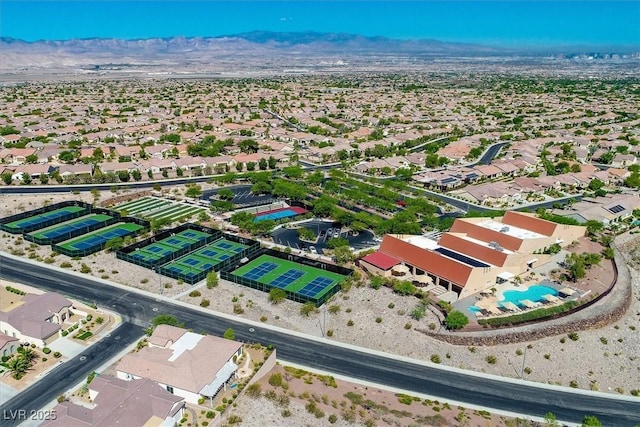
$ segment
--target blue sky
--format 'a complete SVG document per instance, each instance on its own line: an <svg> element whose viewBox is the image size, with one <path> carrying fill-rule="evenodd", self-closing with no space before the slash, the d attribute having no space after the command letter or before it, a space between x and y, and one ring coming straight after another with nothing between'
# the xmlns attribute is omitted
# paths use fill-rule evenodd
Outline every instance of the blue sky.
<svg viewBox="0 0 640 427"><path fill-rule="evenodd" d="M64 1L0 0L0 35L32 41L98 37L137 38L183 36L217 36L257 30L340 32L401 38L422 38L512 46L597 45L640 45L640 1L578 1L477 0L423 1L341 1L337 0L257 1L230 0L224 1L189 1L80 0Z"/></svg>

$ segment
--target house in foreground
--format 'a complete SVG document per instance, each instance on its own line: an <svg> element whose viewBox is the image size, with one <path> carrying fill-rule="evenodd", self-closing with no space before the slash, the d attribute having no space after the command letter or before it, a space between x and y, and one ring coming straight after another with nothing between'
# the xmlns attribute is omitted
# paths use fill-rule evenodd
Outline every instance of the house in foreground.
<svg viewBox="0 0 640 427"><path fill-rule="evenodd" d="M100 427L122 426L135 427L174 427L183 416L185 407L184 399L170 393L151 380L143 379L132 381L127 381L107 376L96 376L89 386L89 392L91 403L82 405L66 401L59 403L54 409L56 416L54 420L46 421L39 426L46 427L66 427L70 426L81 427L85 426Z"/></svg>
<svg viewBox="0 0 640 427"><path fill-rule="evenodd" d="M148 340L149 345L137 352L126 355L117 366L117 377L126 380L146 378L156 382L171 393L183 398L189 403L197 404L199 399L204 398L213 399L222 388L226 388L227 383L235 377L238 366L234 363L242 353L242 345L238 342L213 336L206 336L168 325L159 325Z"/></svg>
<svg viewBox="0 0 640 427"><path fill-rule="evenodd" d="M26 294L21 301L8 311L0 311L0 330L3 334L17 339L21 342L25 342L35 344L39 347L44 347L55 339L63 323L69 319L72 312L72 302L57 293L45 293L43 294Z"/></svg>

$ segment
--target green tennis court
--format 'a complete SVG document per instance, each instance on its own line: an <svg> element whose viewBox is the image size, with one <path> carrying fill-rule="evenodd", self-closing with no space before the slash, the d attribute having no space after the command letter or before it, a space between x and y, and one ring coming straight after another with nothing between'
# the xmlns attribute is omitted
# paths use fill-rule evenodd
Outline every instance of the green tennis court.
<svg viewBox="0 0 640 427"><path fill-rule="evenodd" d="M235 255L240 253L248 247L248 246L223 239L220 239L184 256L164 265L160 269L161 273L171 276L176 276L190 283L207 273L214 270L217 265Z"/></svg>
<svg viewBox="0 0 640 427"><path fill-rule="evenodd" d="M280 288L315 300L319 299L342 281L346 276L309 266L267 255L262 255L245 265L235 270L231 274L259 282L273 288Z"/></svg>
<svg viewBox="0 0 640 427"><path fill-rule="evenodd" d="M193 245L211 238L211 235L194 229L188 229L143 247L130 254L130 258L138 259L152 264L168 255L178 252Z"/></svg>
<svg viewBox="0 0 640 427"><path fill-rule="evenodd" d="M144 227L140 225L132 223L120 223L110 227L96 231L78 238L67 241L56 246L68 252L75 251L86 253L94 252L99 250L103 247L105 243L114 238L132 235L144 229Z"/></svg>
<svg viewBox="0 0 640 427"><path fill-rule="evenodd" d="M38 240L43 239L55 240L63 237L80 230L85 230L90 227L105 223L111 220L116 221L112 216L101 214L91 214L76 219L72 221L67 222L33 232L29 234Z"/></svg>
<svg viewBox="0 0 640 427"><path fill-rule="evenodd" d="M78 206L70 206L62 208L18 220L4 225L3 228L10 230L14 230L18 232L28 228L40 228L55 224L64 221L73 217L80 212L87 212L86 208Z"/></svg>

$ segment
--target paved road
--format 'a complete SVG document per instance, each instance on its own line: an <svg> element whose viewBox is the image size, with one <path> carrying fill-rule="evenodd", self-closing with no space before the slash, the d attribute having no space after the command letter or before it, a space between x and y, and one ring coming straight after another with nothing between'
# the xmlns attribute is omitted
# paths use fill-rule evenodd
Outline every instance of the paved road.
<svg viewBox="0 0 640 427"><path fill-rule="evenodd" d="M39 410L57 397L85 379L87 375L108 361L125 347L141 339L144 334L143 328L131 323L123 323L107 337L88 348L83 353L68 361L61 364L33 386L6 402L0 406L0 426L13 426L28 420L21 416L19 410L24 410L26 414Z"/></svg>
<svg viewBox="0 0 640 427"><path fill-rule="evenodd" d="M450 369L437 365L417 363L395 357L352 348L333 345L330 341L311 339L236 321L176 305L172 302L115 288L88 277L76 277L64 271L51 270L44 265L34 265L22 260L18 261L0 254L0 276L50 290L55 290L71 297L104 306L122 314L123 320L141 324L160 313L173 314L195 331L222 335L227 328L232 327L239 341L273 344L277 348L279 359L359 379L388 385L406 390L470 404L541 417L552 411L560 420L579 423L585 414L595 415L607 426L630 426L640 423L640 400L616 396L511 380L507 381L496 377L480 377L470 372ZM33 387L46 395L46 390L37 385Z"/></svg>

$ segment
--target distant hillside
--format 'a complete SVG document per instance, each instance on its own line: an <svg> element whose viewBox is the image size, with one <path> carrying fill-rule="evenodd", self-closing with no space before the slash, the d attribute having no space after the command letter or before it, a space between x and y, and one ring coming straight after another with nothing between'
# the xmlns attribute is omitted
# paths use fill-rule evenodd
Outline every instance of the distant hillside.
<svg viewBox="0 0 640 427"><path fill-rule="evenodd" d="M133 39L107 39L99 38L28 42L7 37L0 38L0 70L10 70L50 68L97 67L106 64L125 64L129 66L174 67L192 67L226 64L237 66L266 67L305 67L320 63L342 63L354 60L364 62L373 56L384 61L394 61L398 58L414 60L427 60L456 57L516 57L524 52L475 44L446 42L425 39L415 40L404 40L339 33L295 32L274 32L256 31L247 33L215 37L184 37ZM613 57L609 53L595 56L605 58ZM566 55L581 55L581 52L573 52ZM536 55L551 54L537 51Z"/></svg>

